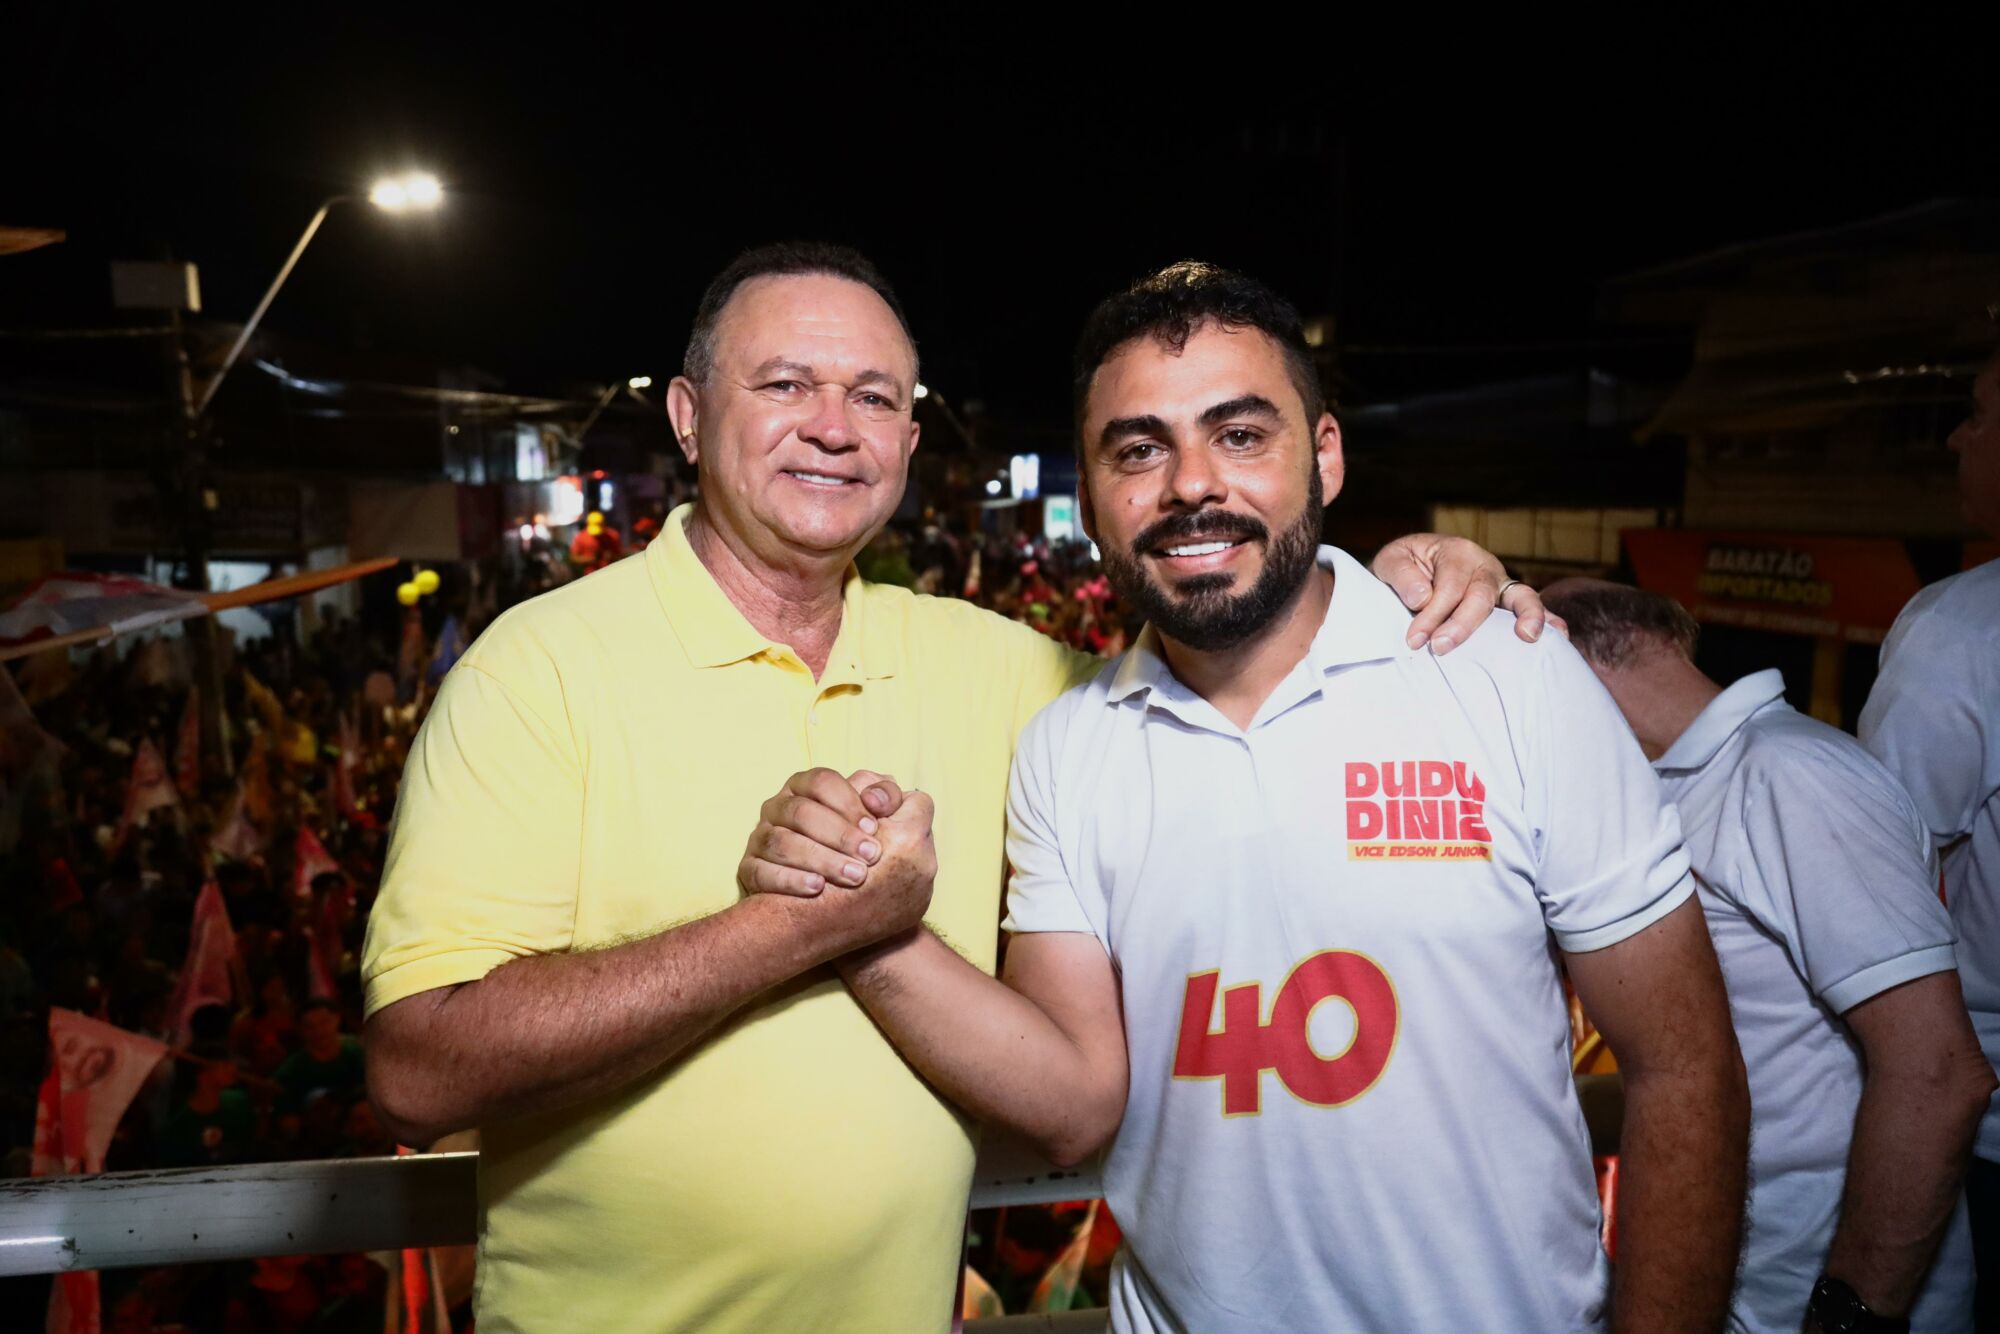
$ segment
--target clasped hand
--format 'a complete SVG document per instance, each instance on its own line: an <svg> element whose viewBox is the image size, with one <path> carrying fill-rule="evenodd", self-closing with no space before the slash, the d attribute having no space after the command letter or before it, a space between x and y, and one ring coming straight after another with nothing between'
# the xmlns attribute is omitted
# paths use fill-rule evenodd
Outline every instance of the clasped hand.
<svg viewBox="0 0 2000 1334"><path fill-rule="evenodd" d="M919 925L928 906L937 869L932 831L933 805L926 793L904 792L892 778L865 770L846 776L825 767L797 773L763 807L738 868L739 887L747 894L765 893L820 900L831 929L849 935L856 948Z"/></svg>

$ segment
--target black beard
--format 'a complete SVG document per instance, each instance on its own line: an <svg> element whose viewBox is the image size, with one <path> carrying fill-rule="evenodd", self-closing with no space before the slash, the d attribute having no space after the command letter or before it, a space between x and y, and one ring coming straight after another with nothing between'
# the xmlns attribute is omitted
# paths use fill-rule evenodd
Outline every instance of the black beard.
<svg viewBox="0 0 2000 1334"><path fill-rule="evenodd" d="M1199 574L1180 581L1169 591L1147 573L1145 553L1169 542L1212 540L1257 540L1267 536L1267 527L1254 518L1222 510L1172 516L1148 527L1134 542L1130 553L1114 552L1108 544L1101 550L1104 573L1122 602L1139 610L1161 635L1196 651L1213 652L1233 648L1266 628L1293 600L1313 570L1322 527L1323 491L1317 469L1310 474L1308 499L1298 519L1270 541L1263 569L1251 589L1234 595L1227 593L1234 576L1225 572Z"/></svg>

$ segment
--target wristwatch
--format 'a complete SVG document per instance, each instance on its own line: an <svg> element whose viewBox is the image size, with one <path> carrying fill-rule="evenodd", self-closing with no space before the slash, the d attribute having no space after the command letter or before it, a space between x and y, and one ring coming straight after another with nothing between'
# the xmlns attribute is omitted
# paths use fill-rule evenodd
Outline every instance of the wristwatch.
<svg viewBox="0 0 2000 1334"><path fill-rule="evenodd" d="M1814 1287L1809 1303L1808 1314L1825 1334L1907 1334L1911 1324L1907 1317L1888 1317L1872 1311L1848 1283L1822 1274Z"/></svg>

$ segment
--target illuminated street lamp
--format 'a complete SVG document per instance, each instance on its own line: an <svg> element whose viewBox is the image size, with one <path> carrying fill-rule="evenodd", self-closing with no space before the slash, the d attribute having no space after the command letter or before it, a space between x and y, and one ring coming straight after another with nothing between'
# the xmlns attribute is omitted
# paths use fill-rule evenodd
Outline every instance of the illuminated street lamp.
<svg viewBox="0 0 2000 1334"><path fill-rule="evenodd" d="M615 379L605 389L582 424L573 435L575 440L580 446L586 435L621 387ZM653 384L652 376L640 375L628 378L623 387L642 403L647 402L639 396L638 391L648 388Z"/></svg>
<svg viewBox="0 0 2000 1334"><path fill-rule="evenodd" d="M225 356L221 366L207 384L193 409L192 420L199 421L285 281L334 206L354 201L354 195L334 195L322 203ZM443 190L436 177L424 172L412 172L376 181L368 195L369 202L389 213L433 210L443 202Z"/></svg>
<svg viewBox="0 0 2000 1334"><path fill-rule="evenodd" d="M436 177L427 173L413 172L401 176L385 178L375 183L368 196L371 203L385 211L396 213L413 210L427 210L437 207L442 201L442 188Z"/></svg>

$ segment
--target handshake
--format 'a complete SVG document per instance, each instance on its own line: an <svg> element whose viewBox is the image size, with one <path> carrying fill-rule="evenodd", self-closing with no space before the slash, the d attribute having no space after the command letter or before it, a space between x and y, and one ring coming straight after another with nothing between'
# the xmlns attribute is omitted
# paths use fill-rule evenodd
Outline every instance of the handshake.
<svg viewBox="0 0 2000 1334"><path fill-rule="evenodd" d="M918 927L930 902L937 866L932 830L934 809L930 797L918 791L904 792L892 778L865 770L844 777L832 769L818 768L794 775L777 795L764 803L738 869L738 885L747 894L773 894L817 900L812 911L824 914L823 927L844 952L872 945Z"/></svg>

